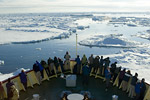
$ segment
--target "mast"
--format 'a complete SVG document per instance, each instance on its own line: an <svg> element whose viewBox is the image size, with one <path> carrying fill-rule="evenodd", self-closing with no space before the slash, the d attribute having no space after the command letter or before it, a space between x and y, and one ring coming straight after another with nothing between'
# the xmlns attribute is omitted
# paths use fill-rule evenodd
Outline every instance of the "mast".
<svg viewBox="0 0 150 100"><path fill-rule="evenodd" d="M77 33L76 35L76 58L77 56Z"/></svg>

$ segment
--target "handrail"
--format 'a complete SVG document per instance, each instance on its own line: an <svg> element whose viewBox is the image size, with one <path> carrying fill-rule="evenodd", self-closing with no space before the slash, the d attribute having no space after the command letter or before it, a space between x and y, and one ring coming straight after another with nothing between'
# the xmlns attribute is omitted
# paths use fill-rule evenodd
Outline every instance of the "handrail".
<svg viewBox="0 0 150 100"><path fill-rule="evenodd" d="M19 73L18 75L10 77L11 80L17 80L18 83L16 84L20 85L17 87L20 87L20 90L23 89L22 84L19 77ZM150 89L149 91L150 87L150 84L145 82L145 83L147 86L146 92L145 95L146 97L147 95L148 99L147 98L143 100L150 100L149 96L148 96L150 93ZM28 85L33 87L33 85L37 83L38 85L37 79L36 79L36 83L34 78L33 80L30 79L32 78L28 79L29 82L30 80L29 84L31 85ZM35 75L33 70L29 70L24 73L27 73L29 75L33 75L35 79L37 77ZM75 64L75 60L69 60L73 63L72 64L71 68L73 68ZM6 82L9 80L7 79L5 80L3 80L2 83L3 85L7 83ZM43 74L47 76L46 77L44 80L49 80L49 79L45 71L43 72L46 74ZM4 88L5 92L5 97L7 98L6 86L5 88L4 86L5 90ZM30 81L34 81L34 83L32 82ZM71 72L72 74L72 71ZM116 79L117 79L117 78L116 77Z"/></svg>
<svg viewBox="0 0 150 100"><path fill-rule="evenodd" d="M18 73L18 75L10 77L11 80L14 79L20 75ZM6 79L1 82L4 83L8 81L8 79ZM28 70L30 71L26 71L25 73L28 73L34 70Z"/></svg>

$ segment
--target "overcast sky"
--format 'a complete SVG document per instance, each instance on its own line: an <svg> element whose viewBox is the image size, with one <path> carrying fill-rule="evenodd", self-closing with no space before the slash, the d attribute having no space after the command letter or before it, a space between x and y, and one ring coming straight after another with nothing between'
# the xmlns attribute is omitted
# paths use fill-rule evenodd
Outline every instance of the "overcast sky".
<svg viewBox="0 0 150 100"><path fill-rule="evenodd" d="M127 12L145 12L150 11L150 0L0 0L0 13L35 13L40 12L38 13L45 12L107 12L122 12L120 11Z"/></svg>

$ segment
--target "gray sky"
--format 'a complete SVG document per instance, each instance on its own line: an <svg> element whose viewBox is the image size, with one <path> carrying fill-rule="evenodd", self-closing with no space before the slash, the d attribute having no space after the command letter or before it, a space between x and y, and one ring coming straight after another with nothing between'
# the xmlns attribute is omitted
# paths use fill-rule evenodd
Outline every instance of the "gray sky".
<svg viewBox="0 0 150 100"><path fill-rule="evenodd" d="M127 12L145 12L150 11L150 0L0 0L0 13L25 13L50 12L106 12L104 11L111 12L122 12L120 11Z"/></svg>

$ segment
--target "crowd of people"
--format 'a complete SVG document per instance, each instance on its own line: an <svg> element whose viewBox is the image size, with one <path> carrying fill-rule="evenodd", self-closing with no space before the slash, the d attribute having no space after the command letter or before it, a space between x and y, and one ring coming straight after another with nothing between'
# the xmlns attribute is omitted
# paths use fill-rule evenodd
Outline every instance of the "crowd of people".
<svg viewBox="0 0 150 100"><path fill-rule="evenodd" d="M110 79L114 84L117 77L118 75L118 87L121 87L123 91L127 91L129 94L127 95L131 98L135 98L135 100L143 100L144 98L146 87L144 77L141 81L139 80L138 79L138 75L136 72L134 76L131 74L130 70L125 71L127 70L125 68L117 67L117 62L113 62L112 64L109 58L110 57L105 58L97 56L94 57L92 53L88 59L84 53L83 58L82 56L81 60L79 54L75 60L76 64L74 65L73 70L72 68L74 74L78 74L76 75L82 74L83 78L82 83L84 85L88 85L88 84L90 73L92 73L96 75L98 74L101 76L105 77L106 86L105 91L108 91L110 84ZM37 78L39 82L40 85L44 76L43 70L45 69L46 72L48 77L59 73L61 69L61 73L62 73L68 70L71 70L70 63L70 59L71 57L67 51L64 57L64 62L61 58L57 57L53 57L55 58L53 59L49 57L49 59L47 61L41 60L41 62L36 61L33 65L33 69ZM15 87L14 83L10 81L10 77L8 80L8 83L6 84L7 90L8 100L18 100L19 98L19 93L17 89ZM27 88L27 77L26 73L22 70L23 71L19 74L21 82L23 84L25 91ZM2 86L2 82L0 82L0 94L2 94L2 93L4 90ZM4 95L0 95L1 98L5 98L2 96ZM14 97L15 94L15 99L13 99ZM128 85L129 83L130 81L130 85ZM66 96L64 93L64 97ZM87 100L89 99L84 99Z"/></svg>
<svg viewBox="0 0 150 100"><path fill-rule="evenodd" d="M83 78L82 82L84 86L85 85L88 85L89 77L89 76L91 72L96 75L98 72L98 68L99 70L99 74L104 77L105 77L106 84L106 88L105 91L108 91L110 82L110 80L114 83L118 75L119 75L118 80L119 78L118 85L120 88L120 85L123 91L128 91L129 93L129 95L127 95L131 98L134 98L135 95L135 99L136 100L143 100L145 91L146 89L145 83L145 79L143 78L139 83L138 77L137 79L138 74L136 72L134 76L133 77L129 69L127 72L125 68L123 70L121 67L117 67L117 62L113 62L112 64L108 56L105 60L102 55L100 58L99 56L95 56L95 58L92 53L88 59L85 54L84 54L82 58L80 60L80 56L78 54L76 59L75 57L76 64L73 68L73 73L79 75L77 74L82 74ZM38 67L39 65L39 70L38 68L39 73L38 74L36 69L35 67L34 69L35 64L33 67L34 70L38 75L40 73L43 78L43 74L42 70L44 69L46 70L48 76L55 74L57 74L58 70L58 67L61 67L62 71L63 72L67 70L71 69L70 66L70 59L71 57L67 51L64 57L65 60L63 64L63 62L62 59L55 57L54 56L54 60L50 58L48 60L46 64L46 62L42 60L41 63L35 63ZM129 86L128 88L128 82L130 81L130 77L132 77L132 79ZM41 71L40 69L40 66L43 66ZM39 78L40 83L41 82L41 78ZM136 93L136 97L135 94L135 92ZM42 63L43 62L45 63Z"/></svg>
<svg viewBox="0 0 150 100"><path fill-rule="evenodd" d="M7 92L7 100L19 100L19 91L16 87L15 85L11 80L11 78L8 78L7 82L8 81L6 84ZM24 71L23 69L20 74L19 72L19 74L20 80L24 88L25 91L27 88L27 76L25 72ZM5 100L4 93L4 87L2 86L2 82L0 82L0 100Z"/></svg>
<svg viewBox="0 0 150 100"><path fill-rule="evenodd" d="M110 80L114 83L118 75L119 75L118 80L118 86L122 88L123 91L128 91L129 93L128 97L129 96L131 98L135 98L135 100L143 100L145 91L146 89L145 83L145 79L144 78L140 81L137 79L138 75L136 72L134 76L133 77L129 69L127 72L125 68L117 67L117 62L113 62L112 64L109 58L110 57L105 58L97 56L94 57L92 53L88 59L84 53L83 58L82 56L81 60L79 55L78 54L76 59L75 57L75 61L76 63L72 70L73 70L73 73L78 75L82 73L83 79L82 81L83 85L88 85L89 78L90 73L92 73L96 75L97 73L102 76L105 77L106 84L106 88L105 91L108 91L110 82ZM70 69L70 59L71 57L67 51L64 57L65 60L63 64L63 62L62 59L55 57L54 56L54 60L50 58L47 60L47 64L45 61L41 61L41 63L36 63L37 66L43 66L43 67L46 71L48 76L55 74L57 74L58 70L58 67L61 67L62 72L63 72ZM42 73L39 67L38 72L39 70L42 77L43 77L43 71ZM39 74L35 69L33 66L33 68L37 74ZM128 85L129 81L131 81L130 83L130 85ZM40 79L39 77L39 81L41 82ZM136 97L135 95L136 93ZM43 62L45 63L42 63ZM39 65L40 64L42 65ZM131 77L131 80L130 79Z"/></svg>

